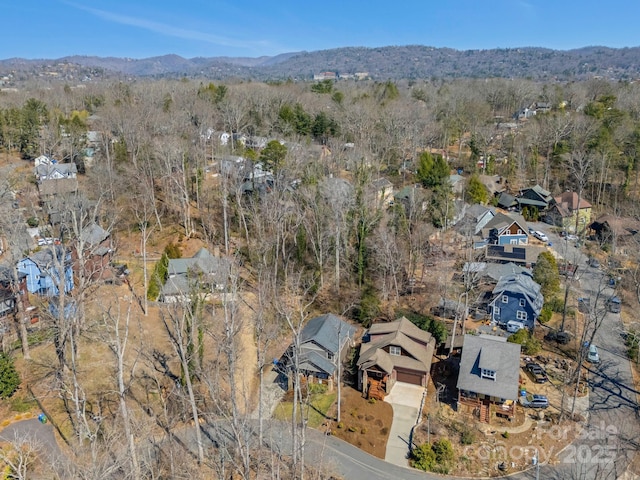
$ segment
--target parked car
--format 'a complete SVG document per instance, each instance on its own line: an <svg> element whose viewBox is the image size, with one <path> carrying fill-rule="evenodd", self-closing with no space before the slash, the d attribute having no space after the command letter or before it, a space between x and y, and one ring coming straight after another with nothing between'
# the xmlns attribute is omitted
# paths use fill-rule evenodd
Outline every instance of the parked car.
<svg viewBox="0 0 640 480"><path fill-rule="evenodd" d="M597 364L600 362L599 353L596 345L592 343L589 347L588 353L587 355L587 359L590 363Z"/></svg>
<svg viewBox="0 0 640 480"><path fill-rule="evenodd" d="M609 312L614 313L620 313L621 311L621 300L620 298L616 296L612 296L607 302L607 304Z"/></svg>
<svg viewBox="0 0 640 480"><path fill-rule="evenodd" d="M546 409L549 405L548 398L544 395L534 394L530 394L525 396L520 397L520 401L523 406L527 408L535 408Z"/></svg>
<svg viewBox="0 0 640 480"><path fill-rule="evenodd" d="M527 363L525 368L531 375L536 383L544 383L548 381L548 377L544 369L538 364L533 362L531 363Z"/></svg>
<svg viewBox="0 0 640 480"><path fill-rule="evenodd" d="M534 237L541 241L546 243L547 241L548 243L549 239L546 234L540 231L534 231L533 236L534 234Z"/></svg>

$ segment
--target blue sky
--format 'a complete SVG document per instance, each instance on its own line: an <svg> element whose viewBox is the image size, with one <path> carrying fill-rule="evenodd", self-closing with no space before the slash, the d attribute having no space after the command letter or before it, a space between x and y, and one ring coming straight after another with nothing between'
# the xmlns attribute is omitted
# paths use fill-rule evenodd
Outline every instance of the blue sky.
<svg viewBox="0 0 640 480"><path fill-rule="evenodd" d="M141 58L172 53L189 58L199 56L258 56L305 50L309 51L348 46L372 47L415 44L462 49L479 49L539 46L563 50L592 45L619 47L640 46L640 2L633 0L408 0L391 1L331 0L312 1L298 0L154 0L15 0L4 2L1 17L3 40L0 44L0 58L57 58L74 54Z"/></svg>

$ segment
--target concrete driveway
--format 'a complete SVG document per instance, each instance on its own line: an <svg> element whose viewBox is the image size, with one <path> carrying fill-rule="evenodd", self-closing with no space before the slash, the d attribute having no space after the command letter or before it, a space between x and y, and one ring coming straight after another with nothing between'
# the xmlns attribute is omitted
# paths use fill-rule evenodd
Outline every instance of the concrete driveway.
<svg viewBox="0 0 640 480"><path fill-rule="evenodd" d="M420 386L400 382L396 382L389 395L386 396L384 401L391 404L393 408L393 420L386 449L385 460L387 462L406 467L408 466L408 458L410 437L413 426L420 420L422 402L425 388Z"/></svg>

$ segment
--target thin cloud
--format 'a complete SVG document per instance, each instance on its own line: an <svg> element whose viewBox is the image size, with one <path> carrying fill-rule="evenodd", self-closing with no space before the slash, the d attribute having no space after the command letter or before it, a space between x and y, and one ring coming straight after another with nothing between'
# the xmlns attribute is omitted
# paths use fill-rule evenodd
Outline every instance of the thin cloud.
<svg viewBox="0 0 640 480"><path fill-rule="evenodd" d="M104 20L116 23L135 27L156 33L183 39L201 41L222 46L240 48L263 48L269 46L269 42L265 41L245 41L194 30L176 27L171 25L156 22L141 18L124 15L93 8L87 7L69 2L63 2L73 7L87 12Z"/></svg>

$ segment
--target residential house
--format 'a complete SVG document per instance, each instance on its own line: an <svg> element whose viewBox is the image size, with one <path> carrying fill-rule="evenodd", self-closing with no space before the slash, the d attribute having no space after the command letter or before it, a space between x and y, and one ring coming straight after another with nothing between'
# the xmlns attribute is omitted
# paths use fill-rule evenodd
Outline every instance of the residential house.
<svg viewBox="0 0 640 480"><path fill-rule="evenodd" d="M21 301L25 312L29 305L26 280L27 276L24 272L18 272L16 286L16 281L12 267L4 265L0 265L0 318L4 317L13 313L17 310L17 302Z"/></svg>
<svg viewBox="0 0 640 480"><path fill-rule="evenodd" d="M489 245L526 245L528 242L528 227L526 222L522 216L517 214L507 214L499 212L490 220L486 223L482 229L482 234L483 238L488 239Z"/></svg>
<svg viewBox="0 0 640 480"><path fill-rule="evenodd" d="M83 229L80 233L80 240L77 244L82 246L83 250L83 266L77 264L79 256L77 251L73 251L72 255L76 264L76 271L82 268L87 279L94 280L100 279L105 280L112 278L112 273L110 265L114 250L110 233L102 228L97 223L92 222Z"/></svg>
<svg viewBox="0 0 640 480"><path fill-rule="evenodd" d="M531 211L537 211L539 215L545 213L552 202L553 198L550 192L544 189L539 185L535 185L534 187L523 189L517 197L517 201L519 206L519 210L522 212L525 208Z"/></svg>
<svg viewBox="0 0 640 480"><path fill-rule="evenodd" d="M430 333L420 329L406 318L403 317L393 322L372 324L364 338L357 363L358 367L358 387L366 394L376 397L383 396L391 391L396 382L408 383L427 387L432 359L436 344L435 340Z"/></svg>
<svg viewBox="0 0 640 480"><path fill-rule="evenodd" d="M497 206L502 209L509 211L514 211L519 208L519 204L517 198L509 193L504 191L498 195Z"/></svg>
<svg viewBox="0 0 640 480"><path fill-rule="evenodd" d="M544 299L540 289L540 285L535 282L530 275L517 273L503 276L498 282L492 292L493 296L493 300L489 303L492 321L501 325L505 325L510 321L516 321L520 322L530 329L533 329L535 320L537 319L542 309Z"/></svg>
<svg viewBox="0 0 640 480"><path fill-rule="evenodd" d="M78 188L77 171L77 167L75 163L57 163L54 159L49 163L41 163L35 167L34 172L38 182L38 189L42 201L45 201L48 197L64 195L77 192Z"/></svg>
<svg viewBox="0 0 640 480"><path fill-rule="evenodd" d="M633 251L637 251L638 243L640 240L640 221L630 217L620 217L608 214L600 217L591 223L589 227L594 233L599 242L610 246L612 253L623 254L627 254Z"/></svg>
<svg viewBox="0 0 640 480"><path fill-rule="evenodd" d="M213 292L224 292L228 277L229 264L227 260L212 254L205 248L201 248L192 258L169 259L167 279L161 290L159 301L167 303L173 303L180 302L187 303L191 301L194 295L199 295L206 300Z"/></svg>
<svg viewBox="0 0 640 480"><path fill-rule="evenodd" d="M41 165L49 165L54 164L57 162L53 158L47 155L40 155L34 159L34 168L37 168L36 169Z"/></svg>
<svg viewBox="0 0 640 480"><path fill-rule="evenodd" d="M53 180L67 178L77 178L77 167L75 163L58 163L54 161L51 163L42 163L35 167L34 172L37 179L40 182L47 180Z"/></svg>
<svg viewBox="0 0 640 480"><path fill-rule="evenodd" d="M470 411L479 416L480 421L490 423L494 416L513 418L515 414L515 408L518 397L519 383L520 357L521 345L514 343L508 343L505 338L495 336L481 335L468 335L464 337L457 384L458 392L458 409Z"/></svg>
<svg viewBox="0 0 640 480"><path fill-rule="evenodd" d="M505 191L506 187L506 180L502 176L496 175L490 175L482 174L478 176L480 182L485 186L492 197Z"/></svg>
<svg viewBox="0 0 640 480"><path fill-rule="evenodd" d="M296 365L300 374L305 376L308 382L322 383L327 380L331 384L338 380L339 364L345 360L349 350L349 346L353 343L357 329L333 314L325 314L307 321L299 335L299 345L291 344L279 363L284 370L290 373L295 371Z"/></svg>
<svg viewBox="0 0 640 480"><path fill-rule="evenodd" d="M470 206L466 207L463 218L456 223L456 231L460 234L466 237L479 234L487 223L496 215L496 210L494 207L475 204Z"/></svg>
<svg viewBox="0 0 640 480"><path fill-rule="evenodd" d="M385 178L378 178L371 183L371 188L375 197L375 202L373 206L374 208L387 207L393 203L393 199L394 187L392 182Z"/></svg>
<svg viewBox="0 0 640 480"><path fill-rule="evenodd" d="M461 175L456 173L450 175L448 180L451 187L453 193L456 198L462 198L466 184L465 178Z"/></svg>
<svg viewBox="0 0 640 480"><path fill-rule="evenodd" d="M59 287L63 286L65 293L70 293L74 287L73 270L73 264L70 252L61 245L52 245L46 247L19 261L17 267L19 273L26 275L26 285L29 292L44 296L57 296L59 293Z"/></svg>
<svg viewBox="0 0 640 480"><path fill-rule="evenodd" d="M591 215L592 205L582 197L578 202L578 194L575 192L565 192L554 198L546 217L545 220L554 225L560 227L565 231L573 233L579 233L584 231L591 221ZM578 226L578 232L576 232L576 222Z"/></svg>

